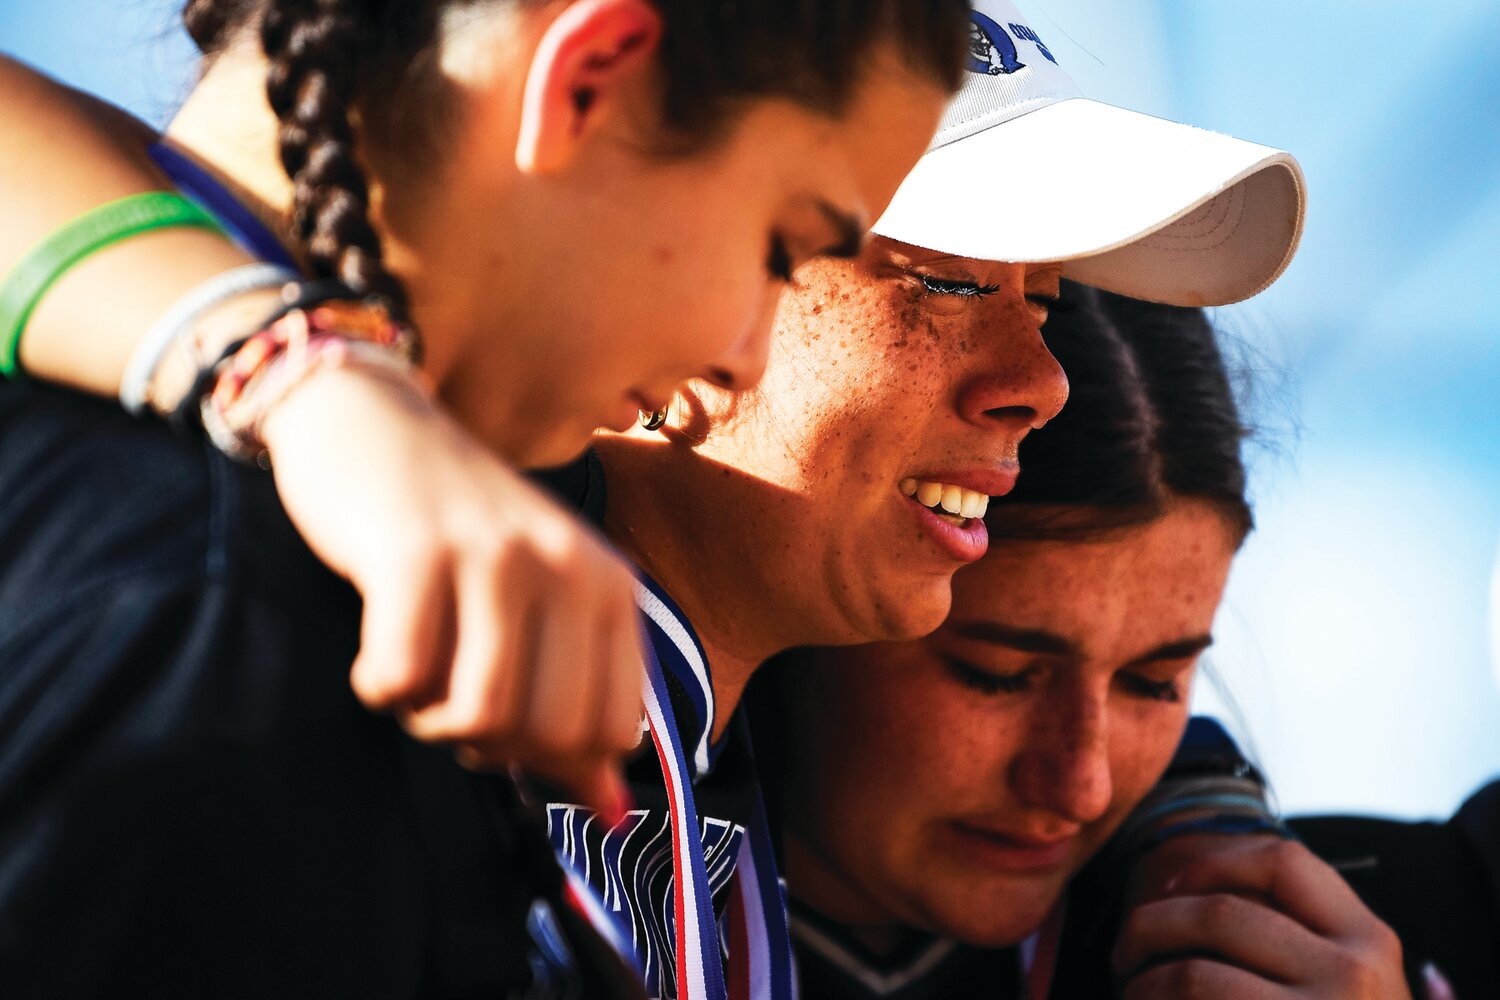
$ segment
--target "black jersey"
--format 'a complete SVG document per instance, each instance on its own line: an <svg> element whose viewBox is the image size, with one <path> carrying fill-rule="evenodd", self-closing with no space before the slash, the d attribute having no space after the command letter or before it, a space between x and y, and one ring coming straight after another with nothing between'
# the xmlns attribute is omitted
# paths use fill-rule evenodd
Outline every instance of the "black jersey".
<svg viewBox="0 0 1500 1000"><path fill-rule="evenodd" d="M1020 948L983 949L945 938L922 935L893 955L876 956L859 945L846 928L793 900L791 914L791 926L802 996L811 1000L1003 1000L1019 999L1023 974Z"/></svg>
<svg viewBox="0 0 1500 1000"><path fill-rule="evenodd" d="M360 603L354 591L315 559L287 520L268 475L236 465L203 444L123 413L115 404L33 384L0 384L0 997L118 996L247 998L578 997L616 994L598 976L599 944L559 902L561 877L542 824L516 812L497 781L458 768L447 751L414 743L391 719L367 712L349 691L348 672L359 638Z"/></svg>

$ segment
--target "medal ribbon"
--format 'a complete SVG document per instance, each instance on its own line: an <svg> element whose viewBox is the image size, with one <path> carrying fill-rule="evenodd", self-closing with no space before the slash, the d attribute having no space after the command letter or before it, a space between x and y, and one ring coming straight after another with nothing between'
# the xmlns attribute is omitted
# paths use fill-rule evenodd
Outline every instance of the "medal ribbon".
<svg viewBox="0 0 1500 1000"><path fill-rule="evenodd" d="M674 869L674 899L677 994L679 1000L795 1000L785 902L776 868L773 845L762 799L757 788L753 811L737 857L728 922L730 949L730 977L727 985L691 777L662 668L649 635L645 643L647 678L644 694L648 723L666 784L671 815ZM661 628L657 613L670 613L645 585L638 585L637 600L650 621Z"/></svg>

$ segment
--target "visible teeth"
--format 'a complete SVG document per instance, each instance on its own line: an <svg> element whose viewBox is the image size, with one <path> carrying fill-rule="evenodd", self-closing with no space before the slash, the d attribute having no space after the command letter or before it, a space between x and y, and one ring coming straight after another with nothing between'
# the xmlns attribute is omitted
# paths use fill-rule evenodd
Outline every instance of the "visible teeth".
<svg viewBox="0 0 1500 1000"><path fill-rule="evenodd" d="M980 518L986 514L990 499L988 495L955 485L906 478L900 481L898 488L903 495L914 498L922 505L961 519Z"/></svg>

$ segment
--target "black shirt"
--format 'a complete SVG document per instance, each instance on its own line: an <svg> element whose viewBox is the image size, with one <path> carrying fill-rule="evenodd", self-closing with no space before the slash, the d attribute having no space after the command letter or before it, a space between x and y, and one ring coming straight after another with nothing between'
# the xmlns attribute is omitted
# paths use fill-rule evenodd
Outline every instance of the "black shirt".
<svg viewBox="0 0 1500 1000"><path fill-rule="evenodd" d="M335 997L597 996L588 969L596 944L570 914L536 901L556 894L558 873L540 823L518 814L495 781L465 772L445 752L409 740L390 719L366 712L349 690L348 670L357 649L360 607L355 591L316 561L287 520L268 475L236 465L202 443L122 413L113 403L28 384L0 384L0 996ZM565 930L562 949L537 944L553 921ZM569 943L584 960L566 969Z"/></svg>

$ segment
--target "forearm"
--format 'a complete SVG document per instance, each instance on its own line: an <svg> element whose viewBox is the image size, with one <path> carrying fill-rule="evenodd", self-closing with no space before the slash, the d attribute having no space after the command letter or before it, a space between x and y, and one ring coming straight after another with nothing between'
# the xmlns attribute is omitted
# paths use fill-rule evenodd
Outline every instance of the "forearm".
<svg viewBox="0 0 1500 1000"><path fill-rule="evenodd" d="M61 85L12 60L0 56L0 127L8 139L0 148L0 192L9 192L5 226L0 227L0 276L9 272L38 242L78 215L121 197L172 188L146 152L156 134L123 111ZM31 376L103 395L117 394L128 359L153 323L185 293L212 276L252 261L251 256L220 234L201 229L163 229L130 239L97 253L66 273L44 296L26 326L19 353L20 366ZM239 297L205 317L197 333L206 346L226 341L251 326L270 309L273 291ZM191 380L192 361L185 356L165 358L154 399L170 401L181 395Z"/></svg>

